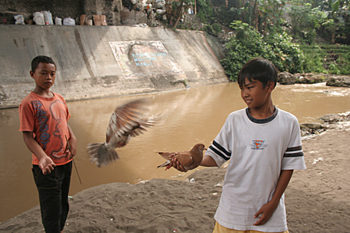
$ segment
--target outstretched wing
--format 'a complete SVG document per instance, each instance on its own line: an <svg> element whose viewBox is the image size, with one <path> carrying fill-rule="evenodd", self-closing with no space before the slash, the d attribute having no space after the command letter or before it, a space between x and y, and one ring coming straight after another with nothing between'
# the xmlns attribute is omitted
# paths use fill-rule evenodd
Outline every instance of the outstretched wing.
<svg viewBox="0 0 350 233"><path fill-rule="evenodd" d="M156 152L159 154L165 159L168 160L173 156L177 155L179 153L177 152Z"/></svg>
<svg viewBox="0 0 350 233"><path fill-rule="evenodd" d="M140 134L147 129L144 128L152 125L144 115L144 112L147 110L146 105L149 102L145 99L138 99L133 101L132 101L118 107L115 110L112 114L109 123L106 134L106 142L108 143L113 136L118 138L124 136L136 136Z"/></svg>

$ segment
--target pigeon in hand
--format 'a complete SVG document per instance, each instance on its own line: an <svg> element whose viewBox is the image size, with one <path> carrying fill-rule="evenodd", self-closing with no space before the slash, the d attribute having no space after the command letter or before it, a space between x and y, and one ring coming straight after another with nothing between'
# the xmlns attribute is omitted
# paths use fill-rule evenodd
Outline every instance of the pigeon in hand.
<svg viewBox="0 0 350 233"><path fill-rule="evenodd" d="M190 150L192 151L174 152L158 152L163 158L167 159L167 161L156 168L165 167L166 167L166 171L167 170L171 168L170 163L171 158L176 158L179 163L187 170L191 170L199 166L203 158L203 150L207 150L206 149L204 144L197 144Z"/></svg>
<svg viewBox="0 0 350 233"><path fill-rule="evenodd" d="M145 99L138 99L120 106L115 109L110 118L106 134L106 141L102 143L92 143L87 146L87 151L90 157L90 161L96 163L97 167L106 166L119 158L115 148L123 147L130 141L130 137L134 137L139 135L146 131L147 127L153 126L154 121L150 118L146 117L143 113L146 109L145 106L147 102Z"/></svg>

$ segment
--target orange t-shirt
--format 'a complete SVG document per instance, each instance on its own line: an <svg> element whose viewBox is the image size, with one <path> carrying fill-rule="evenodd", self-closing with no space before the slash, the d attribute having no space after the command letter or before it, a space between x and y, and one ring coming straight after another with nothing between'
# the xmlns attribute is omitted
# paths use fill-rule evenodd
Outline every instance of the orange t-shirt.
<svg viewBox="0 0 350 233"><path fill-rule="evenodd" d="M72 160L68 159L65 151L67 147L67 142L66 137L69 141L70 137L67 123L70 116L66 103L63 97L56 93L52 93L55 95L51 98L45 98L38 95L32 92L23 99L19 107L20 125L19 131L26 131L33 132L34 138L43 149L48 156L50 156L53 161L56 165L64 165ZM32 158L32 164L37 165L39 161L33 153Z"/></svg>

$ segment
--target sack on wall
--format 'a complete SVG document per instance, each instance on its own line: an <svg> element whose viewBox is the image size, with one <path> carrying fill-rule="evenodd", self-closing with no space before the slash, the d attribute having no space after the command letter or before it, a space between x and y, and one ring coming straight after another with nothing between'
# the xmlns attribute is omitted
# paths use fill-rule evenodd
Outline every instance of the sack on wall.
<svg viewBox="0 0 350 233"><path fill-rule="evenodd" d="M55 20L55 25L62 25L62 18L56 17Z"/></svg>
<svg viewBox="0 0 350 233"><path fill-rule="evenodd" d="M40 12L37 12L33 13L33 20L36 24L37 25L45 25L44 15Z"/></svg>
<svg viewBox="0 0 350 233"><path fill-rule="evenodd" d="M84 25L88 23L86 23L87 21L87 15L86 14L82 14L81 16L80 14L80 25Z"/></svg>
<svg viewBox="0 0 350 233"><path fill-rule="evenodd" d="M107 26L106 17L106 15L101 15L100 17L102 27L103 26Z"/></svg>
<svg viewBox="0 0 350 233"><path fill-rule="evenodd" d="M93 15L93 19L95 27L96 26L101 26L101 19L100 15Z"/></svg>
<svg viewBox="0 0 350 233"><path fill-rule="evenodd" d="M14 16L15 22L15 24L18 25L19 24L20 25L24 25L25 23L24 24L24 19L23 15L16 15Z"/></svg>
<svg viewBox="0 0 350 233"><path fill-rule="evenodd" d="M44 16L45 25L53 25L52 15L50 11L42 11L42 13Z"/></svg>
<svg viewBox="0 0 350 233"><path fill-rule="evenodd" d="M64 18L63 23L63 25L67 25L74 26L75 24L75 20L73 18L67 17L69 18Z"/></svg>

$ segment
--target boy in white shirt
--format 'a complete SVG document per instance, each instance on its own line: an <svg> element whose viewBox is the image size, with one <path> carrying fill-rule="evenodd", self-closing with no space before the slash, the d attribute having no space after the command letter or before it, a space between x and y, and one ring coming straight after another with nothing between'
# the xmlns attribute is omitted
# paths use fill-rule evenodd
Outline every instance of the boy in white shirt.
<svg viewBox="0 0 350 233"><path fill-rule="evenodd" d="M271 93L276 85L278 71L271 62L262 58L255 58L245 64L238 75L238 81L241 91L241 96L248 108L233 112L229 115L223 127L207 151L200 165L209 167L216 166L220 167L225 161L230 160L225 177L220 203L215 215L216 224L213 233L230 232L288 232L284 199L284 192L295 169L300 170L306 169L302 147L299 123L296 117L289 113L275 107L272 102ZM171 165L181 171L187 171L173 158Z"/></svg>

